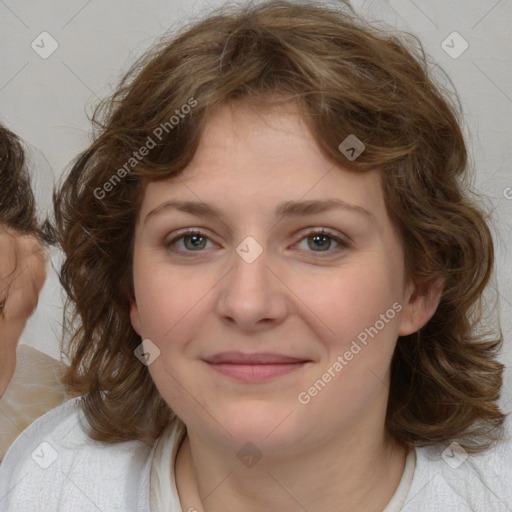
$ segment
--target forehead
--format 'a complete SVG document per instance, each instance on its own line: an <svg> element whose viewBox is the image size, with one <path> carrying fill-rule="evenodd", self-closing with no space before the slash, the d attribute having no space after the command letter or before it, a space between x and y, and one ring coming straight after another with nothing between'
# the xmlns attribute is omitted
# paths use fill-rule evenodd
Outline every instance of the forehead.
<svg viewBox="0 0 512 512"><path fill-rule="evenodd" d="M348 170L326 156L316 142L296 104L289 103L270 108L262 108L242 102L230 105L223 105L210 115L205 125L199 145L191 162L177 177L160 182L150 182L146 189L141 214L146 213L157 204L171 199L190 200L228 207L232 205L242 207L245 213L256 213L287 201L326 199L337 199L371 211L377 218L386 213L379 173L375 171L362 173Z"/></svg>

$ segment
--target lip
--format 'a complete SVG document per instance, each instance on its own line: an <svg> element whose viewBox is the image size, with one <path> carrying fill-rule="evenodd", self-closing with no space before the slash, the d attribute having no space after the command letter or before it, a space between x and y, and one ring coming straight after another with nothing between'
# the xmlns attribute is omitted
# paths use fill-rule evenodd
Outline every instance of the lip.
<svg viewBox="0 0 512 512"><path fill-rule="evenodd" d="M223 352L215 355L204 360L212 369L228 377L245 382L259 382L283 376L300 369L312 360L308 360L274 353L259 353L249 354L238 352Z"/></svg>
<svg viewBox="0 0 512 512"><path fill-rule="evenodd" d="M213 364L237 364L256 365L279 364L287 364L304 362L308 362L308 359L293 357L280 354L267 352L254 353L232 352L226 352L218 353L210 357L203 359L207 362Z"/></svg>

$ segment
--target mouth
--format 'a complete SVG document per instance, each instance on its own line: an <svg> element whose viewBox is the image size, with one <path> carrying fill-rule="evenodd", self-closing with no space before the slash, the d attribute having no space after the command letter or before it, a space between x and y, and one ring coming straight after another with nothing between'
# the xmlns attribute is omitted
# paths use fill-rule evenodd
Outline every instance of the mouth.
<svg viewBox="0 0 512 512"><path fill-rule="evenodd" d="M224 352L202 360L206 363L214 370L223 375L239 381L248 382L259 382L275 378L289 374L304 367L307 364L312 362L311 360L270 353L264 353L246 354L239 352Z"/></svg>

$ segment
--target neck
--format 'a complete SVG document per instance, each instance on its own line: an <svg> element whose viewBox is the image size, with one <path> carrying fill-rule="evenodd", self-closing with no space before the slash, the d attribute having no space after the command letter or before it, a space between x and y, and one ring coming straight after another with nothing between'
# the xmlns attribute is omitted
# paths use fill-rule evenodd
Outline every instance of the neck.
<svg viewBox="0 0 512 512"><path fill-rule="evenodd" d="M237 457L234 450L217 446L212 450L212 444L190 431L181 445L176 461L176 480L183 510L202 512L218 512L229 510L284 512L302 510L321 510L325 512L348 512L363 510L370 512L381 512L390 500L399 484L404 468L408 448L393 441L383 428L380 434L369 438L354 429L353 436L345 432L335 438L327 438L307 449L296 450L286 456L264 453L261 459L252 467L245 467Z"/></svg>

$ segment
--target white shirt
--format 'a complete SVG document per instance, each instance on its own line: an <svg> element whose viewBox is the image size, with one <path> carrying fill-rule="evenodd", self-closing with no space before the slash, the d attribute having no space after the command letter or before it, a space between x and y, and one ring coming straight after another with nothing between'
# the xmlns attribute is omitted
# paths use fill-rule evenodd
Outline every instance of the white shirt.
<svg viewBox="0 0 512 512"><path fill-rule="evenodd" d="M85 418L80 408L79 399L75 397L37 420L19 436L8 452L0 467L0 511L5 512L72 512L76 510L82 512L182 512L173 473L175 456L185 431L181 420L174 421L152 448L136 440L110 445L92 441L84 431ZM483 453L474 455L458 454L457 447L448 450L443 446L416 448L409 453L402 479L392 499L383 512L512 512L512 438L508 422L506 439Z"/></svg>

